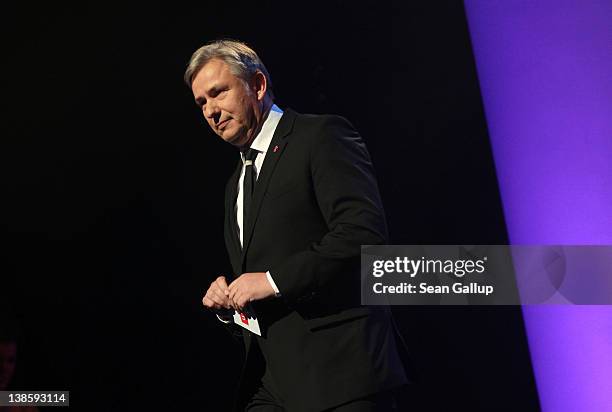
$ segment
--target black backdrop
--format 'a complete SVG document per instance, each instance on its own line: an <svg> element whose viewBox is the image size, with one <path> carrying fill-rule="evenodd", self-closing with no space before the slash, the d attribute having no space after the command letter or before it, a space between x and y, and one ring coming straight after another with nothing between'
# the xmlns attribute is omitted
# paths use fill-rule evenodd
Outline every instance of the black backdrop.
<svg viewBox="0 0 612 412"><path fill-rule="evenodd" d="M271 72L279 105L303 112L340 114L350 119L366 139L376 168L394 244L505 244L507 238L462 2L357 2L330 1L301 3L262 1L191 5L174 3L116 7L92 6L35 8L32 4L2 13L2 140L1 158L3 251L0 286L3 311L21 324L20 353L15 388L71 390L72 409L87 411L177 410L226 411L241 362L240 348L201 306L200 300L210 281L228 267L222 239L223 187L236 162L236 151L209 132L181 78L190 53L208 39L227 36L244 40L257 50ZM510 307L394 307L398 322L410 347L420 382L403 399L414 410L538 410L538 403L520 311Z"/></svg>

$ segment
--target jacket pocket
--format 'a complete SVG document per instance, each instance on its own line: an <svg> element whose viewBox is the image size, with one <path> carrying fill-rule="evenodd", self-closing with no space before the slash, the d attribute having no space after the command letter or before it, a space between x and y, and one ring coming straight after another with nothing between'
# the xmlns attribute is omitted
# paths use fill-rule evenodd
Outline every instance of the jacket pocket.
<svg viewBox="0 0 612 412"><path fill-rule="evenodd" d="M277 186L269 186L266 192L266 197L269 199L274 199L284 195L294 190L299 186L293 182L287 182Z"/></svg>
<svg viewBox="0 0 612 412"><path fill-rule="evenodd" d="M369 307L357 307L345 310L341 312L325 316L311 318L305 320L307 327L312 331L330 328L355 320L367 317L371 314Z"/></svg>

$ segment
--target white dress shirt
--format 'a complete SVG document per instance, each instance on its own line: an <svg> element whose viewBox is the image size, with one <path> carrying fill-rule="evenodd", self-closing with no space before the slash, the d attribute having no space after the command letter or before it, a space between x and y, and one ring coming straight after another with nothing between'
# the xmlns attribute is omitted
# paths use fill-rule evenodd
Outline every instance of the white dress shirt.
<svg viewBox="0 0 612 412"><path fill-rule="evenodd" d="M255 158L253 171L256 179L257 180L267 152L277 126L284 112L277 106L273 105L261 129L249 147L258 151L257 157ZM245 169L244 164L245 160L244 155L241 151L240 155L243 163L243 165L238 182L237 195L237 200L235 205L235 209L238 226L238 233L241 246L243 245L243 199L242 195ZM273 280L269 270L266 274L268 281L275 292L276 296L280 296L280 291ZM225 323L230 323L233 316L229 314L221 316L217 314L218 319Z"/></svg>
<svg viewBox="0 0 612 412"><path fill-rule="evenodd" d="M251 144L250 148L259 151L254 161L253 170L255 179L257 179L277 126L284 112L278 106L273 105L261 129ZM243 196L242 197L245 168L244 165L245 160L243 152L239 153L244 164L238 181L237 198L235 209L237 219L240 243L243 245ZM266 273L268 281L274 290L277 296L281 293L272 278L271 274L268 270Z"/></svg>

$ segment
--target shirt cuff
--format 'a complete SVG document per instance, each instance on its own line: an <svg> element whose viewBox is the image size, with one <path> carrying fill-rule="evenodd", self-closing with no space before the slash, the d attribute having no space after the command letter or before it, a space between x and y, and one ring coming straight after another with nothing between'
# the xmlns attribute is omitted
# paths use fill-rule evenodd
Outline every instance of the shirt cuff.
<svg viewBox="0 0 612 412"><path fill-rule="evenodd" d="M267 271L266 274L268 280L270 284L275 292L276 297L282 296L272 277L269 271Z"/></svg>

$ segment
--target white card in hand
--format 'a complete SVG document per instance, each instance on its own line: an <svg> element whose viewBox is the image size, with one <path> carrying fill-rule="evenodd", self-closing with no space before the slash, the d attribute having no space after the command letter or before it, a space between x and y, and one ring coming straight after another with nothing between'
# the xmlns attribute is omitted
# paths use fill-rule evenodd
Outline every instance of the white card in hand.
<svg viewBox="0 0 612 412"><path fill-rule="evenodd" d="M238 325L260 336L261 336L261 332L257 318L252 307L248 306L242 312L234 311L233 318L234 322Z"/></svg>

